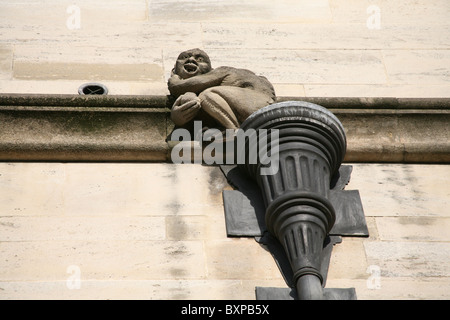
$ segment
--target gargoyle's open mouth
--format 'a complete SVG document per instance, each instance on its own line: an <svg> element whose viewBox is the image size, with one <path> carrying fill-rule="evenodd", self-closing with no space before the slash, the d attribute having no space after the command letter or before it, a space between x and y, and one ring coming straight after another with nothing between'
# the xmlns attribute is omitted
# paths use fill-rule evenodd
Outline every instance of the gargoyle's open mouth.
<svg viewBox="0 0 450 320"><path fill-rule="evenodd" d="M187 73L195 73L198 69L198 65L194 63L186 63L185 65L184 63L184 68Z"/></svg>

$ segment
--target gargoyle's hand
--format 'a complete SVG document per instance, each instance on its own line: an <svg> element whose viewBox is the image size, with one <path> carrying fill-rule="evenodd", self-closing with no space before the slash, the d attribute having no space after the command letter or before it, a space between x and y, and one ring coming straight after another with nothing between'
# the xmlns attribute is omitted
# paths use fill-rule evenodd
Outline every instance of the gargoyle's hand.
<svg viewBox="0 0 450 320"><path fill-rule="evenodd" d="M182 126L191 121L192 121L199 111L201 107L200 100L195 93L189 92L185 94L180 96L175 102L172 108L171 113L171 118L174 123L178 126Z"/></svg>

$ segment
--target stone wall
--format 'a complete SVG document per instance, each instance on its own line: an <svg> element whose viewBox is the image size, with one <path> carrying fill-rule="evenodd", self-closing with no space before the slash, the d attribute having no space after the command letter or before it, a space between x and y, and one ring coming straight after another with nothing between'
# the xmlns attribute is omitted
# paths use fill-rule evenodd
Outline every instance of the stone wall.
<svg viewBox="0 0 450 320"><path fill-rule="evenodd" d="M14 163L0 163L0 299L255 299L255 287L287 287L271 254L252 238L227 238L221 191L230 188L219 168L192 164L150 164ZM351 181L345 190L359 190L370 234L369 238L344 237L342 242L333 247L326 288L355 288L358 299L447 299L450 286L448 267L450 260L450 217L448 213L450 190L448 186L449 167L440 165L354 164Z"/></svg>
<svg viewBox="0 0 450 320"><path fill-rule="evenodd" d="M111 94L163 94L167 93L166 82L178 54L187 49L199 47L209 52L214 66L228 65L250 69L269 78L274 83L278 96L294 96L319 97L330 96L449 97L450 25L448 20L450 6L447 0L351 1L325 0L315 1L299 0L278 2L268 1L196 1L148 0L118 1L55 0L19 2L6 0L0 3L0 93L77 93L78 87L85 82L98 81L106 85Z"/></svg>
<svg viewBox="0 0 450 320"><path fill-rule="evenodd" d="M270 253L252 238L227 238L221 191L230 187L217 167L148 162L167 160L167 143L148 151L146 144L133 145L119 161L140 160L140 163L66 162L73 160L94 160L87 157L93 145L97 156L120 155L119 137L129 147L147 136L152 143L164 137L170 125L167 121L162 131L150 125L158 118L139 109L165 108L153 105L127 109L125 118L115 117L123 126L114 128L113 144L88 144L90 137L107 137L108 122L92 128L92 120L101 119L98 107L71 105L73 112L83 111L90 127L75 125L80 113L69 122L56 111L59 104L32 106L28 94L77 95L80 84L94 81L107 85L114 113L114 95L164 96L168 93L166 83L177 56L182 50L199 47L209 52L214 67L225 65L246 68L265 76L273 83L279 97L314 98L356 97L368 105L382 97L401 98L450 98L450 29L448 0L367 0L209 1L129 0L103 1L71 0L19 1L5 0L0 2L0 36L1 152L0 179L0 299L255 299L254 286L284 287L285 283ZM354 167L350 183L346 189L359 189L370 234L370 238L346 238L334 247L327 282L329 288L355 287L358 299L448 299L450 290L449 185L448 147L447 106L425 107L430 100L422 100L423 106L409 110L391 106L364 110L349 106L339 114L349 125L350 148L358 157L347 159ZM68 140L74 158L61 158L56 162L19 162L51 159L35 155L48 155L47 148L66 146ZM440 165L416 157L413 165L406 149L423 156L429 150L437 150ZM10 105L8 94L24 95L25 104ZM397 163L352 163L356 161L373 161L374 154L379 161ZM142 151L155 157L135 159ZM430 123L441 123L435 136ZM43 110L52 116L45 119Z"/></svg>

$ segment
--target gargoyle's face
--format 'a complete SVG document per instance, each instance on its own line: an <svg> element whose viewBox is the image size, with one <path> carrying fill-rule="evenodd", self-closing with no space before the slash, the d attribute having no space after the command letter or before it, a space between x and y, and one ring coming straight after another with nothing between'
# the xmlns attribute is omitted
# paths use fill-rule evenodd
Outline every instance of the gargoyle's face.
<svg viewBox="0 0 450 320"><path fill-rule="evenodd" d="M207 54L203 51L199 49L193 49L181 53L178 57L175 66L175 73L183 79L191 78L191 77L211 71L211 63L209 58Z"/></svg>

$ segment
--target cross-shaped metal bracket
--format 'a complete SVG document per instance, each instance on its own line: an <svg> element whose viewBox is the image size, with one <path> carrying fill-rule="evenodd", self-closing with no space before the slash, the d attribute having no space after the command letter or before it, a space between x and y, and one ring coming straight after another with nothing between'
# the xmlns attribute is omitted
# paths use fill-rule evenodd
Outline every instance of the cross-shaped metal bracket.
<svg viewBox="0 0 450 320"><path fill-rule="evenodd" d="M236 165L222 165L221 169L230 184L236 190L223 190L223 196L227 235L231 237L254 237L258 243L265 246L274 258L289 288L256 288L256 296L257 300L272 299L292 300L296 298L295 286L292 282L292 271L281 244L268 232L265 223L265 209L260 190L256 183L245 175ZM350 180L353 167L349 165L342 165L331 182L330 191L330 201L335 209L336 221L324 243L324 249L322 255L322 265L323 287L325 284L332 250L334 245L342 241L341 236L365 237L369 235L364 213L358 190L343 190ZM356 299L356 293L354 288L344 289L325 288L324 293L325 299L342 299L347 300Z"/></svg>

